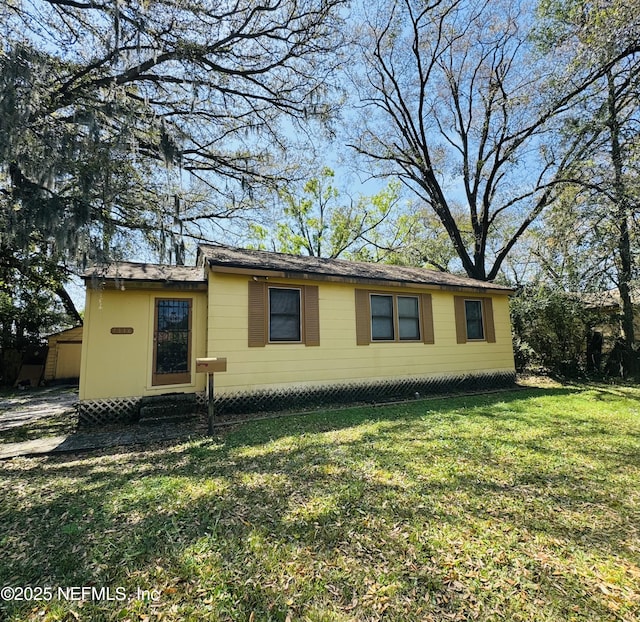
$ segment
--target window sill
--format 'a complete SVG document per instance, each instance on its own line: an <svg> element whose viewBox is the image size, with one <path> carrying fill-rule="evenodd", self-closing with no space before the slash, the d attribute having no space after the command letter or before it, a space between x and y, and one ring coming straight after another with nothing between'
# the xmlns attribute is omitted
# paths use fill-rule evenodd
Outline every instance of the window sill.
<svg viewBox="0 0 640 622"><path fill-rule="evenodd" d="M401 340L391 340L373 339L369 342L372 344L382 343L393 344L420 344L425 343L421 339Z"/></svg>

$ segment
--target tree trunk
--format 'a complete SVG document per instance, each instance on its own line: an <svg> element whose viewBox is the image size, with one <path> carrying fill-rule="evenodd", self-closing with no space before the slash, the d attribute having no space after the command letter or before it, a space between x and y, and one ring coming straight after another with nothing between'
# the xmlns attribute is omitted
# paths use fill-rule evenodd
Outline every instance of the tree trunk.
<svg viewBox="0 0 640 622"><path fill-rule="evenodd" d="M631 298L632 260L629 231L629 218L630 210L628 194L626 190L623 174L623 156L620 141L620 126L618 114L615 81L610 71L607 75L608 85L608 122L611 140L611 156L614 173L614 192L616 203L616 219L619 229L617 248L618 259L617 264L618 287L621 301L622 313L621 324L624 347L623 356L623 372L625 377L636 376L638 369L636 352L634 348L635 342L634 317L633 303Z"/></svg>
<svg viewBox="0 0 640 622"><path fill-rule="evenodd" d="M64 287L62 285L56 288L56 293L62 302L66 312L78 325L83 325L83 320L74 303L72 299Z"/></svg>

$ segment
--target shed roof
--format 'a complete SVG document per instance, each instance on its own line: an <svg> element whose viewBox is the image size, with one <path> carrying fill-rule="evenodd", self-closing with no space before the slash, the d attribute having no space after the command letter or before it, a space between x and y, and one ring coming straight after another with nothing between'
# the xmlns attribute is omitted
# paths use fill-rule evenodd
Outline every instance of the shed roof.
<svg viewBox="0 0 640 622"><path fill-rule="evenodd" d="M398 284L417 284L446 289L468 289L494 291L509 293L515 291L508 287L439 271L414 267L362 262L294 255L265 251L243 249L219 245L200 245L199 250L213 271L249 271L257 273L275 273L279 276L305 278L321 277L339 280L357 281L374 283L383 282Z"/></svg>
<svg viewBox="0 0 640 622"><path fill-rule="evenodd" d="M48 339L59 339L76 333L81 334L83 330L83 325L80 324L54 333L50 334L45 337Z"/></svg>

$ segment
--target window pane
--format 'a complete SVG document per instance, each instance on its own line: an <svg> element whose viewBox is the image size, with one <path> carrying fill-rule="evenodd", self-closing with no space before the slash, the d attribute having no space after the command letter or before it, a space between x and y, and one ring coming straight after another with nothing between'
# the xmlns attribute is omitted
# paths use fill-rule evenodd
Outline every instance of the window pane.
<svg viewBox="0 0 640 622"><path fill-rule="evenodd" d="M167 300L160 300L158 303L158 330L188 330L189 306L189 301Z"/></svg>
<svg viewBox="0 0 640 622"><path fill-rule="evenodd" d="M168 336L162 332L158 338L157 346L156 367L156 373L163 374L188 372L188 333L184 334L175 334Z"/></svg>
<svg viewBox="0 0 640 622"><path fill-rule="evenodd" d="M400 318L405 317L418 317L418 299L415 297L398 296L398 310Z"/></svg>
<svg viewBox="0 0 640 622"><path fill-rule="evenodd" d="M372 318L372 340L393 340L394 336L393 323L392 318Z"/></svg>
<svg viewBox="0 0 640 622"><path fill-rule="evenodd" d="M466 314L468 319L477 320L482 318L481 306L481 302L478 300L465 300Z"/></svg>
<svg viewBox="0 0 640 622"><path fill-rule="evenodd" d="M399 321L399 335L401 340L420 340L419 321L420 320L412 318L401 318Z"/></svg>
<svg viewBox="0 0 640 622"><path fill-rule="evenodd" d="M475 339L480 340L484 339L484 333L482 317L482 303L478 300L466 300L465 303L466 323L467 331L467 338L471 340Z"/></svg>
<svg viewBox="0 0 640 622"><path fill-rule="evenodd" d="M392 317L393 311L393 300L392 296L372 295L371 298L371 309L372 317L382 316L387 317Z"/></svg>
<svg viewBox="0 0 640 622"><path fill-rule="evenodd" d="M293 289L271 289L271 309L272 313L297 314L299 313L300 305L300 291Z"/></svg>
<svg viewBox="0 0 640 622"><path fill-rule="evenodd" d="M300 322L298 316L273 315L271 319L270 334L271 341L300 341Z"/></svg>
<svg viewBox="0 0 640 622"><path fill-rule="evenodd" d="M300 290L294 289L270 288L269 291L270 311L269 334L270 341L301 341L300 301Z"/></svg>
<svg viewBox="0 0 640 622"><path fill-rule="evenodd" d="M371 295L371 302L372 340L394 340L393 312L393 296Z"/></svg>
<svg viewBox="0 0 640 622"><path fill-rule="evenodd" d="M397 299L399 322L399 336L400 340L420 340L419 317L419 310L418 299L414 297L399 296Z"/></svg>

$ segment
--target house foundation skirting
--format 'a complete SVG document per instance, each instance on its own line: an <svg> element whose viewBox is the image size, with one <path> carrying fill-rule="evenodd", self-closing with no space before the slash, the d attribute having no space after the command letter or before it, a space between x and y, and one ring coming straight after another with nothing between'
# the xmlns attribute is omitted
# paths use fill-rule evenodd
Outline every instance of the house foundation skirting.
<svg viewBox="0 0 640 622"><path fill-rule="evenodd" d="M142 398L113 398L78 402L76 406L78 414L78 421L80 426L105 425L119 423L130 423L139 419L140 402Z"/></svg>
<svg viewBox="0 0 640 622"><path fill-rule="evenodd" d="M406 378L364 383L348 383L310 387L291 387L278 389L219 394L215 398L215 415L227 417L255 413L301 410L316 407L355 403L379 403L461 391L481 391L512 386L515 382L515 372L495 372L438 377ZM102 425L121 422L137 422L152 401L157 409L164 401L166 409L174 413L177 407L184 412L206 411L206 398L203 393L169 395L150 398L116 398L107 400L83 401L78 404L79 425Z"/></svg>
<svg viewBox="0 0 640 622"><path fill-rule="evenodd" d="M353 383L311 387L297 387L219 395L215 400L215 415L228 416L250 413L287 411L341 404L360 403L382 403L390 401L410 399L460 391L479 391L513 386L516 378L515 372L499 372L487 374L470 374L457 376L397 379L367 383Z"/></svg>
<svg viewBox="0 0 640 622"><path fill-rule="evenodd" d="M151 423L171 420L174 422L186 418L202 409L202 405L207 403L203 395L192 393L178 393L156 396L117 398L94 400L82 400L77 405L79 426L96 426L123 423L131 423L146 422Z"/></svg>

